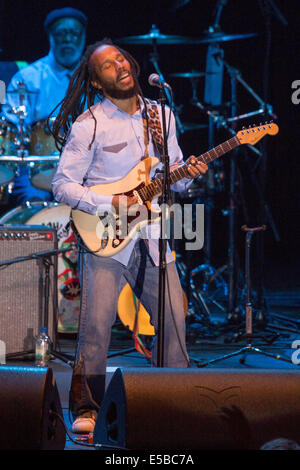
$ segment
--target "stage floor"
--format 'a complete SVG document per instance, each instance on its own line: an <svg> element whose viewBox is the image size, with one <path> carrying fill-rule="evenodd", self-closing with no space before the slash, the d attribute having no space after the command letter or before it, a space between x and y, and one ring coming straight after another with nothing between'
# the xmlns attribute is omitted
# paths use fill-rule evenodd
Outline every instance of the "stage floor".
<svg viewBox="0 0 300 470"><path fill-rule="evenodd" d="M269 295L269 312L263 324L255 320L253 330L255 337L252 341L252 346L260 349L264 354L255 351L249 352L246 356L240 354L229 357L231 353L236 352L247 345L247 340L245 336L245 319L242 313L241 321L231 322L217 309L212 310L210 317L198 316L197 321L192 317L187 316L187 345L192 367L203 370L203 368L252 370L269 369L280 371L293 370L297 375L300 371L299 365L295 363L300 358L293 346L293 342L300 339L300 297L297 291L288 290L278 291ZM107 364L107 378L106 385L108 385L112 376L117 368L149 368L150 364L146 357L135 349L131 331L126 328L118 319L113 328ZM72 371L72 367L57 357L50 361L50 366L53 370L63 410L64 420L69 433L66 437L66 443L65 450L91 450L74 442L78 436L71 433L71 423L68 405L68 397ZM73 356L76 348L76 335L59 334L56 350L63 354ZM146 346L150 346L152 337L140 337ZM30 361L23 361L22 365L31 367ZM10 361L9 363L21 365L19 361ZM210 363L218 358L222 358L222 360Z"/></svg>

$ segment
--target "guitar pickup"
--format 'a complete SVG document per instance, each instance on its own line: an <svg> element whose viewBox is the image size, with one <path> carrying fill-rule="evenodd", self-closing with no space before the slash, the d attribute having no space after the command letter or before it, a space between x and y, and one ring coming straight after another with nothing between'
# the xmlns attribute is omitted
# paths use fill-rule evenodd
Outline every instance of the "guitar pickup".
<svg viewBox="0 0 300 470"><path fill-rule="evenodd" d="M137 197L138 203L138 204L142 205L143 203L143 201L138 192L139 191L134 190L133 193L133 195Z"/></svg>

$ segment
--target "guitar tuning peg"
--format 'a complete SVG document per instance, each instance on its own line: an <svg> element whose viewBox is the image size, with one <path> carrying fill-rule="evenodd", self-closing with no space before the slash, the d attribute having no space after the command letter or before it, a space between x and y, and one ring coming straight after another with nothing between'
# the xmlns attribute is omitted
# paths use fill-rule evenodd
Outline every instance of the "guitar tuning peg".
<svg viewBox="0 0 300 470"><path fill-rule="evenodd" d="M261 127L263 125L261 121L260 124Z"/></svg>
<svg viewBox="0 0 300 470"><path fill-rule="evenodd" d="M243 126L242 129L243 131L245 128L245 126Z"/></svg>

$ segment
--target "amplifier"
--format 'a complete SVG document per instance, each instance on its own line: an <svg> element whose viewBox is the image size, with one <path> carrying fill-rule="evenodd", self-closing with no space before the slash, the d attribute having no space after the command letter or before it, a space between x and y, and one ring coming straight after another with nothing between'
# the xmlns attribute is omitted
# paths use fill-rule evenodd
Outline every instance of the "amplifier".
<svg viewBox="0 0 300 470"><path fill-rule="evenodd" d="M57 249L58 244L57 239L56 229L42 226L19 225L7 226L0 226L0 263L7 261L16 260L16 262L0 265L0 340L5 343L6 354L29 351L34 349L35 338L39 333L41 326L46 326L54 348L56 343L57 289L57 255L45 258L41 256L36 258L23 260L33 254ZM49 287L48 318L45 318L45 301L47 297L45 280L47 271L46 267L46 260L50 260L49 275Z"/></svg>

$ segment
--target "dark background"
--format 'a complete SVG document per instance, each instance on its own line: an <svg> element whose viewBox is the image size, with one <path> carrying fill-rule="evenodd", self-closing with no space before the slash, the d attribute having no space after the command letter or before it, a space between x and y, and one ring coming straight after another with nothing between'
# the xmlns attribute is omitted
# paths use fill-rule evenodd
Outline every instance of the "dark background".
<svg viewBox="0 0 300 470"><path fill-rule="evenodd" d="M222 30L227 33L256 33L255 37L222 43L226 61L240 71L244 79L260 97L265 98L273 107L281 132L275 137L265 138L267 155L264 161L266 170L265 182L265 196L280 238L277 242L267 219L263 221L269 226L264 238L265 254L267 262L267 275L270 282L284 282L294 286L299 285L299 196L300 180L299 162L300 106L292 103L292 82L300 78L299 62L300 40L300 5L298 0L275 0L276 5L289 25L284 25L273 12L268 18L262 6L269 2L256 0L246 2L239 0L229 0L223 10L220 23ZM107 35L113 39L148 33L152 24L156 24L162 33L199 38L212 22L216 0L165 1L151 0L104 0L96 2L78 1L10 1L1 0L0 5L0 45L2 49L1 60L23 60L31 62L48 53L48 42L43 27L43 22L48 12L55 8L71 6L81 9L88 16L87 43L92 43ZM173 72L185 72L193 69L204 71L207 45L159 45L160 66L166 80L171 84L174 91L176 104L183 105L181 120L190 122L207 123L206 116L190 104L191 90L189 81L169 76ZM259 197L249 174L258 161L254 153L241 151L237 155L239 173L243 184L244 210L240 204L241 192L237 191L238 214L236 222L236 232L237 248L243 261L244 236L238 228L244 223L254 225L260 222L258 218ZM221 211L228 206L229 159L224 157L225 190L215 195L212 232L213 261L217 264L226 261L228 245L228 218L223 216ZM142 67L141 83L146 96L158 98L158 90L147 86L147 76L155 71L149 60L150 45L122 45L135 56ZM208 149L207 130L185 132L180 138L180 144L186 157L191 153L200 154ZM238 113L246 113L259 108L258 104L240 84L237 89ZM215 146L230 137L223 130L216 132ZM230 101L230 90L228 80L225 76L223 97L225 101ZM238 127L252 123L259 124L261 117L255 117L251 121L239 122ZM201 263L203 254L198 252L193 258L195 264ZM203 80L198 85L199 99L203 101ZM262 167L261 161L258 166L258 178ZM249 218L245 221L245 207ZM185 5L175 9L180 3Z"/></svg>

